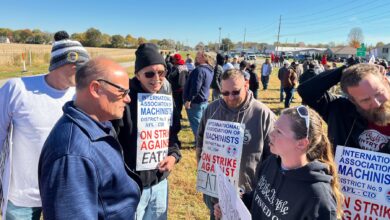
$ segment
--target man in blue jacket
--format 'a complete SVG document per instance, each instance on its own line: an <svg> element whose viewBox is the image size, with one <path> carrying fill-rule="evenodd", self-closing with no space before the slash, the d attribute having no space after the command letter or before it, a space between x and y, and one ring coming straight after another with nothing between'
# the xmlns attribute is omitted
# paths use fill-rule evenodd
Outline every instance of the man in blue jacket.
<svg viewBox="0 0 390 220"><path fill-rule="evenodd" d="M203 112L206 108L208 103L208 99L210 90L210 86L213 78L214 61L213 57L204 51L197 52L196 59L197 67L191 73L188 78L184 88L183 98L185 102L185 109L186 107L189 122L194 135L196 138L198 128Z"/></svg>
<svg viewBox="0 0 390 220"><path fill-rule="evenodd" d="M130 102L128 77L126 71L118 64L103 57L90 61L76 72L76 96L75 101L67 102L63 108L64 113L49 135L45 143L40 157L38 169L39 187L42 200L43 214L45 219L134 219L136 208L139 202L141 190L137 183L138 177L128 169L126 169L123 159L122 150L115 133L109 120L121 118L126 104Z"/></svg>

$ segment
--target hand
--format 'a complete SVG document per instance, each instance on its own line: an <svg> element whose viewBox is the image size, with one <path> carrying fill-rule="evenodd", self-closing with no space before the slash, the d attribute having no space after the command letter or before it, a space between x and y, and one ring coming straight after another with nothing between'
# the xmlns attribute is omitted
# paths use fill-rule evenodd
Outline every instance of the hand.
<svg viewBox="0 0 390 220"><path fill-rule="evenodd" d="M190 101L186 101L185 104L185 109L190 109L191 107L191 102Z"/></svg>
<svg viewBox="0 0 390 220"><path fill-rule="evenodd" d="M216 219L221 219L222 215L221 209L220 208L219 203L215 203L217 204L214 204L214 215Z"/></svg>
<svg viewBox="0 0 390 220"><path fill-rule="evenodd" d="M172 170L175 164L176 160L176 158L172 156L167 156L164 160L160 162L158 168L159 166L159 171L162 172L168 171L169 173Z"/></svg>

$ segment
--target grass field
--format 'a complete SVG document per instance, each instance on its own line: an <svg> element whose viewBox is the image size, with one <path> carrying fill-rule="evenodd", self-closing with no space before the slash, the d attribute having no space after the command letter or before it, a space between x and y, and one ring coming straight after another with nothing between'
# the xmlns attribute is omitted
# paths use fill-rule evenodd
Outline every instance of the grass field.
<svg viewBox="0 0 390 220"><path fill-rule="evenodd" d="M193 140L194 140L187 118L185 111L183 111L182 114L184 118L182 121L182 129L179 135L183 147L182 151L183 157L179 164L178 163L169 178L169 212L168 219L208 219L208 209L204 204L202 198L202 194L196 191L195 187L196 181L196 168L195 151L193 147ZM279 102L280 86L280 82L277 77L277 73L278 69L275 68L270 78L270 83L267 91L259 90L259 100L267 105L275 113L279 115L280 111L284 108L284 103ZM299 105L301 102L299 95L295 92L295 99L291 106ZM256 71L259 73L260 69Z"/></svg>
<svg viewBox="0 0 390 220"><path fill-rule="evenodd" d="M187 118L186 112L183 109L182 129L179 134L179 138L182 143L182 153L183 157L179 164L176 165L169 178L169 202L168 219L201 219L199 220L208 219L208 210L204 204L202 198L202 194L197 192L195 187L196 181L196 169L195 150L193 144L194 139ZM267 105L274 112L278 115L285 105L279 101L279 94L280 82L277 77L277 73L278 69L275 67L270 79L269 87L267 91L259 90L259 100ZM292 107L300 104L301 100L297 93L295 93L295 98ZM127 67L127 71L130 77L133 77L134 67ZM262 60L257 60L258 68L256 72L259 73ZM181 53L185 59L185 53Z"/></svg>

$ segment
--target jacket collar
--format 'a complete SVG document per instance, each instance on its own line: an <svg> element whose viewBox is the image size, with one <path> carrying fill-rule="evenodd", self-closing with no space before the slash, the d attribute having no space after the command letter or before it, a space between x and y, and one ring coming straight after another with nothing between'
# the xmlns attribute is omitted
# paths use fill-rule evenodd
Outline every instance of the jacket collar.
<svg viewBox="0 0 390 220"><path fill-rule="evenodd" d="M67 117L80 127L89 138L93 141L95 141L103 138L109 136L115 136L115 132L113 131L111 122L107 121L108 122L100 122L96 121L93 119L80 109L75 106L73 101L69 101L64 105L63 110L66 117Z"/></svg>

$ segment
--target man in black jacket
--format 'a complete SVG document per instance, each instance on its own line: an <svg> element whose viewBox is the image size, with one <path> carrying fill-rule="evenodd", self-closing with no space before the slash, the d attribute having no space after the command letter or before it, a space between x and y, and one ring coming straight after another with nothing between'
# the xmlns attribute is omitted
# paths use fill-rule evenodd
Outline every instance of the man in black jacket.
<svg viewBox="0 0 390 220"><path fill-rule="evenodd" d="M343 67L321 73L300 85L297 90L303 101L316 110L324 119L328 124L328 131L335 150L336 146L340 145L380 152L390 153L390 146L389 142L390 130L390 86L389 82L380 66L372 64L356 64L347 68ZM331 94L328 90L339 82L341 87L347 98L338 96Z"/></svg>
<svg viewBox="0 0 390 220"><path fill-rule="evenodd" d="M126 105L125 112L123 118L115 123L119 141L123 147L125 160L126 164L140 176L144 189L137 210L137 219L167 219L168 189L167 177L174 166L181 159L181 154L179 149L181 144L177 135L181 128L179 116L173 101L170 86L168 82L165 78L166 70L166 65L164 59L158 52L156 44L146 43L139 46L136 52L135 69L136 76L130 80L130 97L132 101Z"/></svg>

